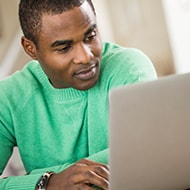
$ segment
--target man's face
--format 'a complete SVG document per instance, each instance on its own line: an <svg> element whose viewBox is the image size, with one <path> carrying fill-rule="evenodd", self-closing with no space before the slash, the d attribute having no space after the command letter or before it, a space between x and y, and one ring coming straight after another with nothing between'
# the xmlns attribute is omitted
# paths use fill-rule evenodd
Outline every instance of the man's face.
<svg viewBox="0 0 190 190"><path fill-rule="evenodd" d="M84 2L81 6L73 9L62 14L54 15L49 15L45 14L42 18L42 29L39 38L38 45L38 49L36 49L36 59L40 62L41 66L48 77L52 84L56 88L66 88L70 87L75 88L81 90L85 90L90 88L95 85L98 79L99 75L100 64L101 56L101 42L99 33L96 24L96 18L94 13L88 3Z"/></svg>

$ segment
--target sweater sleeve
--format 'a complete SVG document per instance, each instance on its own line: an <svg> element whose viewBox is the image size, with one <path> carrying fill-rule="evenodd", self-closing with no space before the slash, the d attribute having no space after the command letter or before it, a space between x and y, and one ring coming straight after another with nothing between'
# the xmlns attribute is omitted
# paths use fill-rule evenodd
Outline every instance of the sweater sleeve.
<svg viewBox="0 0 190 190"><path fill-rule="evenodd" d="M29 175L19 176L13 176L6 178L2 179L1 177L0 182L0 189L3 190L34 190L35 188L35 186L38 180L43 173L49 171L53 171L57 173L62 171L64 170L73 164L74 163L66 163L66 164L58 166L51 167L40 169L33 170ZM108 162L108 149L106 149L102 151L88 157L87 158L87 159L102 163L107 164Z"/></svg>
<svg viewBox="0 0 190 190"><path fill-rule="evenodd" d="M144 82L157 79L157 74L153 64L147 55L146 55L141 51L137 49L133 48L122 48L120 49L119 49L107 58L105 57L103 60L103 67L105 67L105 76L108 76L105 79L104 83L109 82L109 88L112 88L117 87L122 85L126 85L135 83Z"/></svg>
<svg viewBox="0 0 190 190"><path fill-rule="evenodd" d="M57 173L62 171L66 169L67 168L73 164L69 163L63 165L51 167L40 169L33 170L30 174L21 176L11 176L7 178L0 178L0 189L3 190L34 190L37 182L42 174L48 171L53 171Z"/></svg>
<svg viewBox="0 0 190 190"><path fill-rule="evenodd" d="M104 164L108 164L109 162L109 149L108 148L104 150L103 150L88 157L87 158L87 159L92 160L96 162L103 163Z"/></svg>
<svg viewBox="0 0 190 190"><path fill-rule="evenodd" d="M3 178L0 176L0 188L2 190L34 190L35 188L35 186L38 180L43 173L49 171L59 172L65 169L71 165L73 163L67 163L62 165L46 168L33 170L29 175L17 176L11 176L7 178ZM3 173L3 171L9 159L12 154L13 148L15 144L13 136L11 134L2 123L0 120L0 175Z"/></svg>
<svg viewBox="0 0 190 190"><path fill-rule="evenodd" d="M28 175L24 176L12 177L4 178L0 177L0 189L3 190L34 190L35 185L41 174L37 174L35 175ZM2 138L0 135L0 173L2 173L4 168L6 164L9 159L9 158L12 153L12 148L8 143L2 145Z"/></svg>

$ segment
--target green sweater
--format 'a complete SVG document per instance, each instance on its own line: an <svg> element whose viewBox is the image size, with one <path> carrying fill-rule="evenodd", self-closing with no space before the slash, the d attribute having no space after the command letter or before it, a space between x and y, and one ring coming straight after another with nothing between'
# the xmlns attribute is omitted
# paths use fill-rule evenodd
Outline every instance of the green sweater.
<svg viewBox="0 0 190 190"><path fill-rule="evenodd" d="M4 179L0 179L0 189L5 190L34 190L36 182L42 174L47 171L52 171L59 172L63 170L73 163L84 157L98 162L107 163L109 155L108 148L108 94L111 89L117 86L155 79L156 75L154 68L150 60L143 53L136 49L125 48L109 43L104 43L102 54L100 77L96 85L91 89L84 91L80 91L72 88L62 89L55 89L49 82L37 61L31 61L20 71L0 82L0 173L2 173L6 164L12 153L13 148L17 146L19 150L22 160L28 175L22 176L14 176Z"/></svg>

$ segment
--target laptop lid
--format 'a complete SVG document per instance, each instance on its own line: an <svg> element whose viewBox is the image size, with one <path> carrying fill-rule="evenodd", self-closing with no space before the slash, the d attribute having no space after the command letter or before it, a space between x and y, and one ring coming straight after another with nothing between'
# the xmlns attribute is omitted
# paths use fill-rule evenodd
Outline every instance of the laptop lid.
<svg viewBox="0 0 190 190"><path fill-rule="evenodd" d="M110 93L110 163L111 175L110 179L111 185L111 190L182 190L190 188L190 74L181 74L160 78L154 81L117 88Z"/></svg>

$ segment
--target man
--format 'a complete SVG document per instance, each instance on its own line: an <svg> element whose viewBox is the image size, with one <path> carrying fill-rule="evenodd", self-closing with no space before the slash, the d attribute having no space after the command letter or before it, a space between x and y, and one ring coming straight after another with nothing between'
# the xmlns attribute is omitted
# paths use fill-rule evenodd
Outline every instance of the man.
<svg viewBox="0 0 190 190"><path fill-rule="evenodd" d="M155 71L151 62L143 53L136 49L124 48L114 44L108 43L102 43L96 21L95 11L91 0L20 0L19 13L20 22L24 35L21 40L23 47L26 52L33 60L26 65L23 69L4 80L0 82L0 103L1 107L0 116L0 172L2 173L5 166L12 153L13 147L17 146L19 150L23 163L28 174L24 176L13 177L9 177L5 179L0 179L0 189L5 190L29 190L40 189L55 190L90 189L99 188L107 190L109 185L108 153L108 100L109 92L112 88L133 83L155 79L156 75Z"/></svg>

